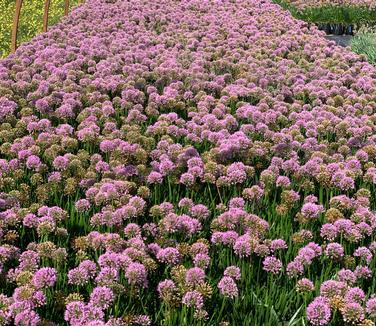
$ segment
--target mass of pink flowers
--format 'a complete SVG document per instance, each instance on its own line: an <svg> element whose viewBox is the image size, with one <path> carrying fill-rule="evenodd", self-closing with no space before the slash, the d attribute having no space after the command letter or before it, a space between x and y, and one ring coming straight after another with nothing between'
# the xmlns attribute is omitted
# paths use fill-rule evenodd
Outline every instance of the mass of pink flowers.
<svg viewBox="0 0 376 326"><path fill-rule="evenodd" d="M0 324L5 325L286 325L297 325L298 318L306 325L374 325L376 314L375 280L376 217L376 69L359 56L326 40L318 29L294 18L271 0L88 0L47 33L39 35L0 63Z"/></svg>

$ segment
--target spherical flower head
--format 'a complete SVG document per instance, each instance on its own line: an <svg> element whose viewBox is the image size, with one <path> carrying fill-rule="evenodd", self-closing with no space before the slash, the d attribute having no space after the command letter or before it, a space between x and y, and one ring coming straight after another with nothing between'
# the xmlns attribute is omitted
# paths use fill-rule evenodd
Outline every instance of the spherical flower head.
<svg viewBox="0 0 376 326"><path fill-rule="evenodd" d="M179 182L184 185L188 187L191 186L193 186L195 182L195 176L188 172L181 174Z"/></svg>
<svg viewBox="0 0 376 326"><path fill-rule="evenodd" d="M23 219L23 225L30 228L35 228L37 227L39 222L39 218L34 214L32 213L27 213Z"/></svg>
<svg viewBox="0 0 376 326"><path fill-rule="evenodd" d="M127 268L125 272L125 276L130 284L135 285L146 286L147 284L147 273L146 269L144 265L140 263L135 262L130 264Z"/></svg>
<svg viewBox="0 0 376 326"><path fill-rule="evenodd" d="M72 324L76 323L80 323L84 316L85 303L84 303L80 301L72 301L66 305L66 309L64 315L64 320L71 323Z"/></svg>
<svg viewBox="0 0 376 326"><path fill-rule="evenodd" d="M324 210L323 206L308 202L304 204L301 210L301 212L304 218L311 220L312 219L317 219L319 216Z"/></svg>
<svg viewBox="0 0 376 326"><path fill-rule="evenodd" d="M224 274L224 276L230 277L234 279L235 280L240 280L241 276L241 272L239 267L235 266L229 266L225 269Z"/></svg>
<svg viewBox="0 0 376 326"><path fill-rule="evenodd" d="M18 105L14 102L5 97L0 97L0 120L3 120L5 117L10 115L13 114Z"/></svg>
<svg viewBox="0 0 376 326"><path fill-rule="evenodd" d="M201 293L195 290L194 291L190 291L185 294L182 299L182 304L186 305L188 307L192 307L196 309L194 310L199 310L203 308L203 303L204 305L203 298L203 297Z"/></svg>
<svg viewBox="0 0 376 326"><path fill-rule="evenodd" d="M313 195L309 195L304 198L304 203L316 203L318 202L318 198L315 196Z"/></svg>
<svg viewBox="0 0 376 326"><path fill-rule="evenodd" d="M289 178L285 176L278 176L276 182L276 186L279 187L285 188L289 187L291 183Z"/></svg>
<svg viewBox="0 0 376 326"><path fill-rule="evenodd" d="M319 326L326 325L329 323L331 316L331 310L329 305L329 301L325 298L320 296L321 297L316 297L308 306L306 311L307 315L307 318L312 325Z"/></svg>
<svg viewBox="0 0 376 326"><path fill-rule="evenodd" d="M233 197L235 198L231 198L228 205L230 209L231 208L236 208L243 209L245 205L245 202L243 198L241 197Z"/></svg>
<svg viewBox="0 0 376 326"><path fill-rule="evenodd" d="M288 249L286 242L282 239L273 239L270 245L270 249L273 253L274 252L278 250Z"/></svg>
<svg viewBox="0 0 376 326"><path fill-rule="evenodd" d="M355 188L355 183L354 179L350 177L344 176L344 178L343 176L339 182L339 188L344 191L347 191Z"/></svg>
<svg viewBox="0 0 376 326"><path fill-rule="evenodd" d="M172 265L177 265L180 260L180 254L178 250L176 248L172 247L168 247L166 248L160 249L158 253L157 254L157 258L160 262Z"/></svg>
<svg viewBox="0 0 376 326"><path fill-rule="evenodd" d="M310 292L314 290L314 285L312 281L306 278L302 278L297 282L296 287L297 292L301 293L305 293Z"/></svg>
<svg viewBox="0 0 376 326"><path fill-rule="evenodd" d="M209 266L210 262L210 256L206 254L200 253L194 256L193 261L193 262L195 266L205 270Z"/></svg>
<svg viewBox="0 0 376 326"><path fill-rule="evenodd" d="M163 175L160 173L155 171L151 171L147 178L147 182L151 184L161 184L163 181Z"/></svg>
<svg viewBox="0 0 376 326"><path fill-rule="evenodd" d="M258 256L263 257L268 256L270 254L270 250L268 246L265 244L261 244L257 245L254 251Z"/></svg>
<svg viewBox="0 0 376 326"><path fill-rule="evenodd" d="M87 211L89 210L91 205L89 201L86 199L79 199L75 204L75 208L77 211L78 212L82 212Z"/></svg>
<svg viewBox="0 0 376 326"><path fill-rule="evenodd" d="M32 297L35 292L35 289L32 287L27 285L23 285L18 287L14 290L12 298L16 301L21 302L25 302L29 303L32 301Z"/></svg>
<svg viewBox="0 0 376 326"><path fill-rule="evenodd" d="M165 280L160 282L159 283L157 289L159 296L162 300L169 300L173 295L177 289L176 285L175 284L172 280L168 279Z"/></svg>
<svg viewBox="0 0 376 326"><path fill-rule="evenodd" d="M179 201L178 206L180 208L184 208L189 209L194 206L194 205L193 201L189 198L185 198L187 197L183 198Z"/></svg>
<svg viewBox="0 0 376 326"><path fill-rule="evenodd" d="M54 159L53 163L53 167L58 170L62 171L66 169L68 169L67 168L69 164L69 159L67 157L63 156L58 156Z"/></svg>
<svg viewBox="0 0 376 326"><path fill-rule="evenodd" d="M250 236L246 234L237 238L233 247L235 254L239 256L240 257L248 257L250 256L252 251L251 240Z"/></svg>
<svg viewBox="0 0 376 326"><path fill-rule="evenodd" d="M83 268L82 268L79 267L71 269L68 273L68 284L81 285L87 284L90 278L88 272Z"/></svg>
<svg viewBox="0 0 376 326"><path fill-rule="evenodd" d="M48 182L51 183L57 183L61 181L62 177L60 172L54 172L50 173L50 174L48 178Z"/></svg>
<svg viewBox="0 0 376 326"><path fill-rule="evenodd" d="M367 279L372 277L372 271L369 267L360 265L356 267L354 273L357 279L357 280L362 279Z"/></svg>
<svg viewBox="0 0 376 326"><path fill-rule="evenodd" d="M328 280L324 282L323 282L320 287L320 295L327 298L331 298L335 296L339 296L343 297L347 291L348 287L346 283L334 280Z"/></svg>
<svg viewBox="0 0 376 326"><path fill-rule="evenodd" d="M32 283L37 289L41 289L45 287L53 287L57 279L57 273L55 269L49 267L45 267L40 269L34 274L32 281Z"/></svg>
<svg viewBox="0 0 376 326"><path fill-rule="evenodd" d="M41 320L39 316L35 311L30 309L26 309L26 310L20 312L15 316L14 321L14 325L19 326L27 325L32 326L37 326L40 324Z"/></svg>
<svg viewBox="0 0 376 326"><path fill-rule="evenodd" d="M205 273L202 269L197 267L194 267L187 270L185 280L188 285L193 285L191 286L197 285L204 282L205 278Z"/></svg>
<svg viewBox="0 0 376 326"><path fill-rule="evenodd" d="M357 302L347 302L341 311L343 318L344 321L351 324L355 324L361 322L365 317L364 310L362 306Z"/></svg>
<svg viewBox="0 0 376 326"><path fill-rule="evenodd" d="M41 161L39 157L35 155L32 155L27 158L26 165L28 169L33 169L35 170L39 168L41 164Z"/></svg>
<svg viewBox="0 0 376 326"><path fill-rule="evenodd" d="M83 320L88 321L103 320L104 316L104 313L102 309L89 303L90 304L85 305L84 310L83 316Z"/></svg>
<svg viewBox="0 0 376 326"><path fill-rule="evenodd" d="M376 318L376 297L372 297L374 298L370 298L366 303L366 311L367 315L371 318Z"/></svg>
<svg viewBox="0 0 376 326"><path fill-rule="evenodd" d="M191 255L204 254L208 255L209 251L209 248L207 244L202 242L196 242L191 245L190 252Z"/></svg>
<svg viewBox="0 0 376 326"><path fill-rule="evenodd" d="M271 256L269 256L265 258L263 262L263 270L264 270L273 274L275 274L275 275L280 273L282 269L282 263L278 258Z"/></svg>
<svg viewBox="0 0 376 326"><path fill-rule="evenodd" d="M320 232L320 236L326 240L331 241L332 241L336 238L338 234L338 230L336 226L330 223L325 223L327 224L322 225Z"/></svg>
<svg viewBox="0 0 376 326"><path fill-rule="evenodd" d="M242 183L246 180L247 176L245 166L243 163L239 162L235 162L228 166L226 174L228 180L231 184L235 184Z"/></svg>
<svg viewBox="0 0 376 326"><path fill-rule="evenodd" d="M293 260L292 262L288 263L286 268L286 272L289 277L295 277L299 275L303 274L304 270L304 265L298 260Z"/></svg>
<svg viewBox="0 0 376 326"><path fill-rule="evenodd" d="M255 185L250 188L245 188L242 193L242 195L246 200L253 201L257 202L261 200L261 199L264 194L264 189L259 186Z"/></svg>
<svg viewBox="0 0 376 326"><path fill-rule="evenodd" d="M119 271L115 268L108 267L104 267L103 269L102 267L99 273L95 279L98 285L106 286L111 285L118 281L119 277Z"/></svg>
<svg viewBox="0 0 376 326"><path fill-rule="evenodd" d="M338 271L337 276L339 281L347 283L349 285L353 285L356 281L356 277L353 271L352 271L348 269L342 269Z"/></svg>
<svg viewBox="0 0 376 326"><path fill-rule="evenodd" d="M208 218L209 214L209 210L205 205L199 204L197 205L195 205L190 208L189 212L191 216L200 220L204 220Z"/></svg>
<svg viewBox="0 0 376 326"><path fill-rule="evenodd" d="M135 315L137 316L133 316L132 321L132 325L146 326L150 326L152 324L151 321L150 317L146 315Z"/></svg>
<svg viewBox="0 0 376 326"><path fill-rule="evenodd" d="M363 290L361 288L357 287L349 288L345 296L345 301L350 302L357 302L361 304L362 304L365 298L365 294Z"/></svg>
<svg viewBox="0 0 376 326"><path fill-rule="evenodd" d="M224 276L219 282L217 286L218 286L219 289L221 294L226 297L233 298L239 297L238 296L238 289L236 284L233 278L229 276Z"/></svg>
<svg viewBox="0 0 376 326"><path fill-rule="evenodd" d="M343 258L344 256L344 249L341 244L334 242L328 244L325 249L325 255L329 258L335 260L339 260Z"/></svg>
<svg viewBox="0 0 376 326"><path fill-rule="evenodd" d="M113 291L109 288L100 286L101 287L95 287L90 296L90 303L95 306L96 306L104 310L108 308L112 303L114 299L114 295Z"/></svg>
<svg viewBox="0 0 376 326"><path fill-rule="evenodd" d="M124 235L128 238L140 237L141 235L141 227L137 224L133 223L129 223L124 229Z"/></svg>
<svg viewBox="0 0 376 326"><path fill-rule="evenodd" d="M353 257L360 257L367 265L371 263L373 256L371 252L368 248L364 247L358 247L355 251L353 255L355 256Z"/></svg>

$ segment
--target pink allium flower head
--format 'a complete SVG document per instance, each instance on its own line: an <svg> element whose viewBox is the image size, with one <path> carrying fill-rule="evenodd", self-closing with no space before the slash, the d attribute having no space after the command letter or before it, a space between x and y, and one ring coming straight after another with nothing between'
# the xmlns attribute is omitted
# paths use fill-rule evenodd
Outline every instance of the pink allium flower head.
<svg viewBox="0 0 376 326"><path fill-rule="evenodd" d="M179 262L180 258L180 254L178 250L175 248L171 247L167 247L160 250L159 251L157 254L157 258L160 262L168 264L175 265Z"/></svg>
<svg viewBox="0 0 376 326"><path fill-rule="evenodd" d="M94 288L90 296L90 303L93 305L105 310L106 309L111 305L114 299L114 294L112 290L110 288L106 287L97 287L95 288Z"/></svg>
<svg viewBox="0 0 376 326"><path fill-rule="evenodd" d="M130 284L137 285L146 286L147 282L147 272L145 267L143 264L135 262L136 263L131 263L127 268L125 272L125 276Z"/></svg>
<svg viewBox="0 0 376 326"><path fill-rule="evenodd" d="M190 291L185 294L182 299L182 303L187 306L189 307L193 307L196 309L202 309L204 303L202 294L195 290L194 291Z"/></svg>
<svg viewBox="0 0 376 326"><path fill-rule="evenodd" d="M196 285L202 283L205 279L205 273L202 269L197 267L194 267L187 270L185 280L187 284L192 285Z"/></svg>
<svg viewBox="0 0 376 326"><path fill-rule="evenodd" d="M210 256L206 254L202 253L198 253L198 254L194 256L193 261L195 267L200 267L198 268L204 269L208 268L208 267L210 263Z"/></svg>
<svg viewBox="0 0 376 326"><path fill-rule="evenodd" d="M41 319L37 313L34 310L28 309L25 310L17 314L14 319L14 325L19 326L25 325L36 326L40 324L41 320Z"/></svg>
<svg viewBox="0 0 376 326"><path fill-rule="evenodd" d="M325 254L328 258L336 260L338 260L344 257L344 248L338 243L333 242L328 244L325 249Z"/></svg>
<svg viewBox="0 0 376 326"><path fill-rule="evenodd" d="M223 296L231 298L235 298L238 297L238 289L236 284L233 278L228 276L225 276L219 281L218 286L220 292Z"/></svg>
<svg viewBox="0 0 376 326"><path fill-rule="evenodd" d="M33 276L32 282L35 287L39 289L46 287L53 287L57 279L57 274L56 269L48 267L47 267L39 269Z"/></svg>
<svg viewBox="0 0 376 326"><path fill-rule="evenodd" d="M239 267L235 266L229 266L225 269L224 274L224 276L232 277L235 280L240 280L241 276L241 272Z"/></svg>
<svg viewBox="0 0 376 326"><path fill-rule="evenodd" d="M370 298L366 303L366 311L367 315L371 318L375 318L376 316L376 298L374 297L372 298Z"/></svg>
<svg viewBox="0 0 376 326"><path fill-rule="evenodd" d="M312 281L306 278L301 278L297 283L296 288L298 292L302 293L309 292L314 290L314 285Z"/></svg>
<svg viewBox="0 0 376 326"><path fill-rule="evenodd" d="M264 270L273 274L278 274L281 272L282 268L282 263L278 258L271 256L267 257L266 257L263 262L263 268Z"/></svg>
<svg viewBox="0 0 376 326"><path fill-rule="evenodd" d="M166 279L166 280L159 282L157 289L158 292L160 297L163 299L168 297L175 292L177 288L175 284L172 280Z"/></svg>
<svg viewBox="0 0 376 326"><path fill-rule="evenodd" d="M329 323L331 316L331 311L328 300L326 298L322 297L317 297L308 305L306 313L307 313L307 318L312 325L323 326L321 325L326 325Z"/></svg>

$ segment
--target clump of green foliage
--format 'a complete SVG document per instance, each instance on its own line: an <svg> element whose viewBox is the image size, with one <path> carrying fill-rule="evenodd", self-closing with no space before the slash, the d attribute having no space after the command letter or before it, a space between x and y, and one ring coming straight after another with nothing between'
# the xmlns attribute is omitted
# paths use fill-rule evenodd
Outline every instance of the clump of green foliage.
<svg viewBox="0 0 376 326"><path fill-rule="evenodd" d="M42 31L43 27L44 0L24 0L23 3L21 12L18 36L18 44L29 40ZM0 0L0 58L6 56L10 53L11 41L11 33L15 8L16 0ZM64 15L64 0L51 0L50 4L49 19L49 25L56 24ZM78 0L70 0L70 8L78 4Z"/></svg>
<svg viewBox="0 0 376 326"><path fill-rule="evenodd" d="M370 31L364 30L363 30L357 34L353 39L351 43L351 47L353 51L359 54L364 54L367 58L370 63L376 65L376 33Z"/></svg>
<svg viewBox="0 0 376 326"><path fill-rule="evenodd" d="M303 10L299 9L285 0L273 0L277 3L291 12L294 17L308 22L321 24L325 23L330 24L335 24L354 25L352 24L362 25L371 22L376 22L376 10L368 8L367 6L332 6L312 7L308 7Z"/></svg>

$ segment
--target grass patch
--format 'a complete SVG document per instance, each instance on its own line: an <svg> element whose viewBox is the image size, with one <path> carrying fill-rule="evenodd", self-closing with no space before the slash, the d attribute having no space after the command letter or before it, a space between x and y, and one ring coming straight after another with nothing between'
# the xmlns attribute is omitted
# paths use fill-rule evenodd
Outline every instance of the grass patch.
<svg viewBox="0 0 376 326"><path fill-rule="evenodd" d="M372 64L376 65L376 34L372 33L365 32L361 32L356 35L352 40L351 45L352 50L358 54L363 54L367 56L368 61Z"/></svg>

